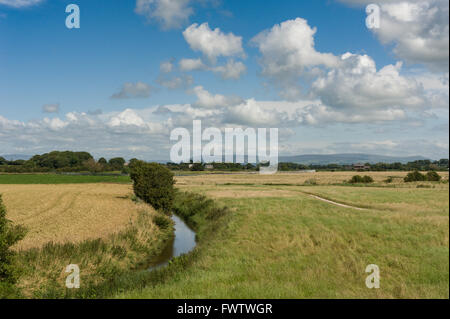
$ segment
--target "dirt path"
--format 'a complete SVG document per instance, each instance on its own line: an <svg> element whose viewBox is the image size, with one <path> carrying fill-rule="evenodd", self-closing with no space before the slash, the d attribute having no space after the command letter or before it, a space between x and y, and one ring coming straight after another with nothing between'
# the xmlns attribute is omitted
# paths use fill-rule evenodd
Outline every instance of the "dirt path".
<svg viewBox="0 0 450 319"><path fill-rule="evenodd" d="M352 206L340 203L335 202L315 195L309 194L308 194L309 196L322 201L338 206L346 208L350 208L358 210L366 210L365 208L355 207L357 206Z"/></svg>

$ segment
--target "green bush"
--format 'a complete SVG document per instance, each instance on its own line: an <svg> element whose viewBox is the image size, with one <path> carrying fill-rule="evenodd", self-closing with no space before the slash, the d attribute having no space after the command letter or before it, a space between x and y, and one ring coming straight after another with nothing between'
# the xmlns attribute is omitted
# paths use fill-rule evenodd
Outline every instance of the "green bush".
<svg viewBox="0 0 450 319"><path fill-rule="evenodd" d="M6 218L6 210L0 195L0 298L8 297L15 290L14 285L17 281L19 274L16 266L14 263L15 252L10 248L24 237L26 232L22 226L15 226L11 224L13 223Z"/></svg>
<svg viewBox="0 0 450 319"><path fill-rule="evenodd" d="M426 176L427 180L430 181L435 181L439 182L441 179L441 177L437 172L433 171L429 171Z"/></svg>
<svg viewBox="0 0 450 319"><path fill-rule="evenodd" d="M158 227L158 228L162 229L166 229L171 225L171 221L167 216L161 215L157 215L153 217L153 221Z"/></svg>
<svg viewBox="0 0 450 319"><path fill-rule="evenodd" d="M420 171L416 170L415 171L408 173L406 177L404 178L404 182L411 182L422 181L426 181L427 179L427 177L419 172Z"/></svg>
<svg viewBox="0 0 450 319"><path fill-rule="evenodd" d="M373 183L374 181L372 177L365 175L367 176L354 175L350 181L349 182L349 183L354 184L362 183L365 184L369 183Z"/></svg>
<svg viewBox="0 0 450 319"><path fill-rule="evenodd" d="M148 163L141 161L136 161L131 168L130 176L133 181L133 189L136 196L152 206L156 209L168 213L172 208L174 197L174 191L175 193L173 174L168 168L156 163Z"/></svg>
<svg viewBox="0 0 450 319"><path fill-rule="evenodd" d="M393 181L393 177L389 177L383 182L388 183L392 183Z"/></svg>

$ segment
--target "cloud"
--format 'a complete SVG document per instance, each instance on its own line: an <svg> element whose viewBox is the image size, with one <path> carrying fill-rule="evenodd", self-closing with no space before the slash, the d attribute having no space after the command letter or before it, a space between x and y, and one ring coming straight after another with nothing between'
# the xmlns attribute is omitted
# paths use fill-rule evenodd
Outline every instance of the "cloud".
<svg viewBox="0 0 450 319"><path fill-rule="evenodd" d="M39 4L43 2L43 0L0 0L0 5L3 5L15 8L23 8L33 6Z"/></svg>
<svg viewBox="0 0 450 319"><path fill-rule="evenodd" d="M261 64L263 68L263 74L267 76L274 77L298 76L302 74L313 67L320 66L324 66L331 67L337 65L339 61L333 54L327 53L321 53L315 50L314 35L317 30L310 27L305 19L297 18L294 20L288 20L279 24L274 26L269 30L263 31L250 41L257 46L262 55Z"/></svg>
<svg viewBox="0 0 450 319"><path fill-rule="evenodd" d="M137 0L136 3L135 13L146 17L148 21L156 21L164 29L173 29L180 28L189 21L189 17L195 12L191 6L191 0Z"/></svg>
<svg viewBox="0 0 450 319"><path fill-rule="evenodd" d="M184 38L190 46L192 50L199 51L212 62L215 63L218 57L228 57L235 56L246 57L242 45L242 37L237 36L232 33L225 34L218 28L212 30L207 22L200 25L194 23L186 29L183 33Z"/></svg>
<svg viewBox="0 0 450 319"><path fill-rule="evenodd" d="M178 89L186 89L191 86L194 82L193 76L185 75L170 77L160 75L156 81L162 86L169 89L173 90Z"/></svg>
<svg viewBox="0 0 450 319"><path fill-rule="evenodd" d="M58 103L54 104L46 104L42 106L42 109L43 113L58 113L60 108L60 104Z"/></svg>
<svg viewBox="0 0 450 319"><path fill-rule="evenodd" d="M216 73L220 74L223 79L238 79L245 73L247 69L245 65L241 62L239 61L237 62L233 60L229 60L225 65L212 68L212 71Z"/></svg>
<svg viewBox="0 0 450 319"><path fill-rule="evenodd" d="M127 109L117 112L102 113L98 112L90 113L69 112L65 116L24 122L13 120L0 116L0 149L8 153L14 153L22 149L32 153L41 153L57 149L86 150L98 156L123 156L127 158L136 157L150 160L167 159L170 149L169 132L176 127L192 128L192 119L202 119L202 127L279 127L286 131L287 137L292 137L294 128L308 127L330 134L338 134L336 139L328 139L321 149L320 138L310 140L311 148L315 148L323 152L362 151L385 152L389 154L421 150L421 155L441 157L448 151L448 121L443 131L429 131L430 127L416 127L412 130L407 121L415 120L402 109L360 110L356 112L349 109L336 109L325 105L319 100L304 100L295 102L283 101L259 101L255 99L243 99L209 92L202 87L196 87L197 102L192 104L163 105L141 109ZM399 130L407 133L410 138L409 142L387 137L376 140L364 140L363 135L350 133L351 141L345 144L334 142L342 139L339 135L345 129L350 129L350 125L375 125L380 128L379 124L390 124L398 136ZM279 146L286 152L300 150L283 141ZM430 118L422 117L423 121L435 121L434 117ZM432 134L430 139L424 133ZM419 138L415 141L414 134Z"/></svg>
<svg viewBox="0 0 450 319"><path fill-rule="evenodd" d="M210 66L205 64L200 58L196 59L184 59L180 60L179 64L181 72L202 71L210 71L220 75L222 79L228 80L231 79L237 80L244 74L246 73L247 69L244 63L232 59L228 60L226 64L214 66Z"/></svg>
<svg viewBox="0 0 450 319"><path fill-rule="evenodd" d="M258 127L271 127L281 124L283 116L281 112L273 109L268 109L263 107L254 99L249 99L237 105L232 106L228 110L224 115L223 123L235 124L240 125Z"/></svg>
<svg viewBox="0 0 450 319"><path fill-rule="evenodd" d="M449 4L448 0L397 0L385 1L374 2L380 4L381 9L380 22L380 28L371 29L383 44L394 44L393 50L396 55L405 61L412 64L417 63L425 65L431 70L437 72L448 72L449 64ZM344 3L362 5L371 3L374 1L356 0L340 0Z"/></svg>
<svg viewBox="0 0 450 319"><path fill-rule="evenodd" d="M186 72L201 70L203 70L207 69L207 66L203 63L201 59L181 59L179 63L180 69L181 71Z"/></svg>
<svg viewBox="0 0 450 319"><path fill-rule="evenodd" d="M145 123L143 119L136 114L136 112L131 109L127 109L113 117L109 120L108 124L113 127L124 126L136 126L141 127L145 126Z"/></svg>
<svg viewBox="0 0 450 319"><path fill-rule="evenodd" d="M171 73L173 71L174 67L173 62L171 61L165 61L160 64L160 71L164 73Z"/></svg>
<svg viewBox="0 0 450 319"><path fill-rule="evenodd" d="M202 86L198 86L193 89L193 93L197 96L197 101L191 106L198 108L213 109L226 107L238 104L243 100L241 98L229 96L225 96L220 94L212 94L206 90Z"/></svg>
<svg viewBox="0 0 450 319"><path fill-rule="evenodd" d="M412 63L420 63L426 65L432 70L437 71L448 70L449 66L449 1L433 0L416 3L404 2L385 3L381 5L381 20L379 29L372 29L383 44L395 43L394 53L406 61Z"/></svg>
<svg viewBox="0 0 450 319"><path fill-rule="evenodd" d="M322 100L325 104L336 108L371 109L399 107L419 107L425 105L425 99L423 95L423 90L419 83L413 79L400 76L399 72L401 68L402 64L388 65L377 72L375 62L369 56L346 53L341 56L341 62L338 67L331 69L326 75L318 77L312 85L312 92Z"/></svg>
<svg viewBox="0 0 450 319"><path fill-rule="evenodd" d="M279 90L279 94L282 98L293 102L307 98L319 99L322 105L335 110L352 109L352 114L366 113L370 111L383 111L387 112L404 108L417 109L445 103L439 95L428 96L423 87L412 75L408 77L401 75L402 62L392 65L386 65L378 71L374 60L370 56L348 53L338 56L328 53L319 52L314 47L314 36L317 30L309 26L306 20L299 18L283 22L257 35L251 42L257 45L261 53L262 74Z"/></svg>
<svg viewBox="0 0 450 319"><path fill-rule="evenodd" d="M53 150L73 150L88 151L95 155L111 157L116 156L123 156L127 158L138 157L149 160L163 158L167 158L169 143L168 137L170 124L154 115L153 109L137 110L127 109L121 112L93 115L86 113L70 112L63 117L47 118L25 122L10 120L0 116L0 149L8 153L23 150L32 154L47 152Z"/></svg>
<svg viewBox="0 0 450 319"><path fill-rule="evenodd" d="M262 56L259 61L262 68L262 75L267 78L274 87L279 89L279 95L284 99L294 101L304 97L304 92L299 78L310 80L310 78L322 72L324 68L335 67L339 62L339 58L330 53L323 53L319 52L315 49L314 36L317 30L310 27L305 19L297 18L294 20L288 20L260 33L251 40L252 44L257 46Z"/></svg>
<svg viewBox="0 0 450 319"><path fill-rule="evenodd" d="M141 82L132 83L130 82L126 82L122 87L119 92L116 93L111 96L112 99L116 99L139 98L145 98L149 97L154 89L153 87L145 83Z"/></svg>

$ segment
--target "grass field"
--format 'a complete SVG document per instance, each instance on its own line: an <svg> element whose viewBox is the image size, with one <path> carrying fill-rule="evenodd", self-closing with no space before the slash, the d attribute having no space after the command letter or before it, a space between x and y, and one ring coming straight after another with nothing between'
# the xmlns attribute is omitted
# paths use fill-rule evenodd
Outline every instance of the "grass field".
<svg viewBox="0 0 450 319"><path fill-rule="evenodd" d="M260 175L256 174L183 176L177 177L177 187L183 190L204 194L231 209L225 225L208 237L200 236L199 244L186 267L178 268L169 266L168 275L157 280L141 279L135 286L131 279L126 289L111 290L109 297L126 298L433 298L449 298L449 210L448 173L441 173L445 182L403 183L404 172L366 173L375 179L375 183L369 187L347 185L343 182L351 178L352 172L333 173ZM9 216L19 221L26 207L37 206L35 212L46 211L48 197L53 202L60 198L82 210L88 210L98 200L88 194L94 194L106 200L97 207L110 207L108 211L123 203L123 207L103 215L111 214L117 217L121 210L134 211L132 202L125 197L131 192L130 185L100 184L81 185L0 185ZM377 264L380 269L380 289L367 289L365 267L370 264ZM49 221L66 211L65 206L57 204L47 220L35 217L31 227L35 229L51 229ZM198 229L201 234L215 226L207 219L198 218ZM330 200L364 209L345 208L313 198L311 194ZM61 219L54 235L65 232L65 222ZM21 254L23 262L34 260L24 250ZM88 216L80 219L80 224L95 224ZM51 275L54 283L61 279L61 270ZM66 237L58 235L65 240L81 240L73 233ZM384 183L388 176L394 176L393 183ZM103 223L96 223L94 229L103 230ZM93 256L89 254L83 257L86 264ZM92 200L91 204L82 204L88 197ZM86 196L77 198L77 190ZM58 197L58 192L72 194ZM34 232L36 242L41 232ZM43 192L42 187L48 187L49 192ZM110 235L106 235L106 242L111 241ZM92 210L90 215L100 214Z"/></svg>
<svg viewBox="0 0 450 319"><path fill-rule="evenodd" d="M273 176L221 176L181 177L177 179L181 188L205 194L212 197L233 210L232 218L226 230L205 246L199 256L188 269L163 283L146 288L118 295L119 298L449 298L449 205L448 184L430 183L430 189L417 188L417 184L405 184L399 179L397 188L384 185L377 187L352 187L327 185L343 181L349 177L349 173L321 173L313 176L304 176L300 174L281 174ZM366 266L373 263L381 268L381 289L369 289L365 286ZM308 193L315 193L336 201L367 208L363 211L336 206L310 197ZM312 178L326 185L314 187L296 186ZM393 173L369 173L380 183Z"/></svg>

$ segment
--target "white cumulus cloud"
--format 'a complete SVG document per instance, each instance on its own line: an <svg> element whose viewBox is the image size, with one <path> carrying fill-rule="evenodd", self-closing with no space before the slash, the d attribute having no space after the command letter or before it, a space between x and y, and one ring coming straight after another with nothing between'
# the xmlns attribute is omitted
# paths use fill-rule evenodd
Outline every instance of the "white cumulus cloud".
<svg viewBox="0 0 450 319"><path fill-rule="evenodd" d="M179 63L180 70L184 72L188 72L192 71L203 70L207 68L207 66L203 63L201 59L181 59Z"/></svg>
<svg viewBox="0 0 450 319"><path fill-rule="evenodd" d="M218 28L212 30L207 22L200 25L194 23L186 29L183 33L184 38L190 46L192 50L202 52L210 61L215 62L217 58L223 56L223 57L238 56L244 57L245 55L242 45L242 37L234 35L233 33L224 33Z"/></svg>
<svg viewBox="0 0 450 319"><path fill-rule="evenodd" d="M247 69L243 62L238 61L230 60L224 65L223 65L211 68L213 72L220 74L223 79L232 79L236 80L240 78L246 71Z"/></svg>

